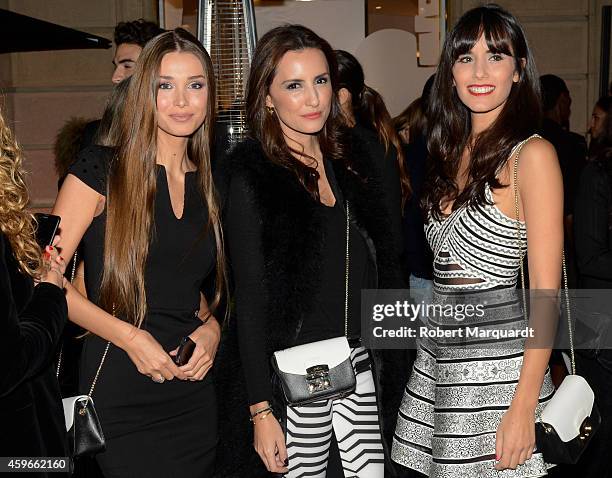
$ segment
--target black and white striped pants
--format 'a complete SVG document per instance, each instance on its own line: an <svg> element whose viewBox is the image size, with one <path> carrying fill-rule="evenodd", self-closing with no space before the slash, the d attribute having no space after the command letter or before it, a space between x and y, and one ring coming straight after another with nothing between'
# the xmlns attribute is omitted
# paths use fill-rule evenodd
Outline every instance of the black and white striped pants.
<svg viewBox="0 0 612 478"><path fill-rule="evenodd" d="M287 406L287 426L286 439L289 462L289 470L285 478L314 477L325 478L332 437L335 435L345 478L384 478L384 456L374 384L368 352L362 347L351 349L351 360L356 373L356 389L352 394L341 399L320 401L303 406Z"/></svg>

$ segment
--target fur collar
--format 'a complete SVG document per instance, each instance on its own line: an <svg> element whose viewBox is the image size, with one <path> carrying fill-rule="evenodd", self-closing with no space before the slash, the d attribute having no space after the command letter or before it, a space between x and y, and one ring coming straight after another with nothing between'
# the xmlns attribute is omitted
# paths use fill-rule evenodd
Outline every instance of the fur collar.
<svg viewBox="0 0 612 478"><path fill-rule="evenodd" d="M270 320L268 331L268 352L291 346L301 326L301 317L308 312L317 290L323 246L323 218L321 209L291 172L267 160L259 143L253 140L246 140L235 147L227 159L228 179L239 176L246 186L263 225L261 243L265 266L264 284L267 300L267 313ZM351 219L363 236L370 252L371 266L378 271L378 287L385 288L398 287L399 273L399 257L393 246L390 217L384 205L382 180L374 173L380 169L371 157L364 142L356 135L352 133L350 144L351 172L341 164L333 163L335 177L344 200L350 203Z"/></svg>

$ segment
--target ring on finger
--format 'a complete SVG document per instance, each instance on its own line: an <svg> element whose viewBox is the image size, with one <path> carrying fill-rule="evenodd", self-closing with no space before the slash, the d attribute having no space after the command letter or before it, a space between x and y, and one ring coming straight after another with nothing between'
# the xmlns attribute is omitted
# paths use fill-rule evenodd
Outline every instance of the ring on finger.
<svg viewBox="0 0 612 478"><path fill-rule="evenodd" d="M161 376L157 378L153 377L152 378L153 381L157 383L162 383L166 380L165 379L163 376Z"/></svg>

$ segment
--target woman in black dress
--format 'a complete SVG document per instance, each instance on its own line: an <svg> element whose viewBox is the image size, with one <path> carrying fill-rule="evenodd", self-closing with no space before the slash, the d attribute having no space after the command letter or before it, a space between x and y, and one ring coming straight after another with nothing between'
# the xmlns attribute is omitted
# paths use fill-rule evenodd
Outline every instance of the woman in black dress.
<svg viewBox="0 0 612 478"><path fill-rule="evenodd" d="M361 342L360 289L397 286L399 275L396 245L402 242L393 237L392 218L400 222L400 197L391 212L384 201L384 188L400 187L397 174L384 183L364 141L342 126L337 98L335 59L329 44L305 27L293 25L273 29L260 39L253 60L247 95L247 118L252 138L238 145L227 158L230 174L226 221L228 244L235 285L235 316L229 323L235 325L244 374L220 367L218 378L238 382L244 375L247 389L224 393L236 407L223 413L223 420L234 421L231 438L235 438L234 462L247 460L256 448L259 462L241 472L227 469L219 476L267 476L267 471L287 476L383 478L386 452L383 414L396 415L398 407L383 406L383 394L391 390L381 385L382 353L366 349ZM325 399L298 406L287 405L277 379L273 379L269 365L273 351L345 336L357 382L355 391L343 398ZM222 365L234 357L224 341ZM305 361L312 360L307 352L301 356ZM251 429L247 412L254 422Z"/></svg>
<svg viewBox="0 0 612 478"><path fill-rule="evenodd" d="M215 393L208 373L215 355L220 333L218 323L212 315L224 285L223 253L217 204L210 166L210 143L216 90L209 55L191 34L181 29L163 33L147 44L141 55L126 96L117 149L94 146L83 151L62 186L53 212L62 217L62 252L69 256L82 239L88 300L68 287L69 318L91 332L84 346L79 387L86 393L108 348L93 395L106 438L107 450L96 457L106 477L167 477L179 472L182 477L209 476L214 461L216 442L216 414ZM178 367L172 359L183 336L189 336L197 345L187 364ZM213 273L217 283L211 306L201 291L204 281Z"/></svg>

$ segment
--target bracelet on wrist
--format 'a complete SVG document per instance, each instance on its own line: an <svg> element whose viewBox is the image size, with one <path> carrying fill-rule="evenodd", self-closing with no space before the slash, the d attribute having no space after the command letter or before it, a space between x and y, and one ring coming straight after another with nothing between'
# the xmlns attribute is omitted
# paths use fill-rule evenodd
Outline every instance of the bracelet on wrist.
<svg viewBox="0 0 612 478"><path fill-rule="evenodd" d="M265 419L268 415L273 413L273 408L270 406L266 406L266 407L259 409L252 413L250 417L250 421L253 422L257 417L260 421L261 420Z"/></svg>

